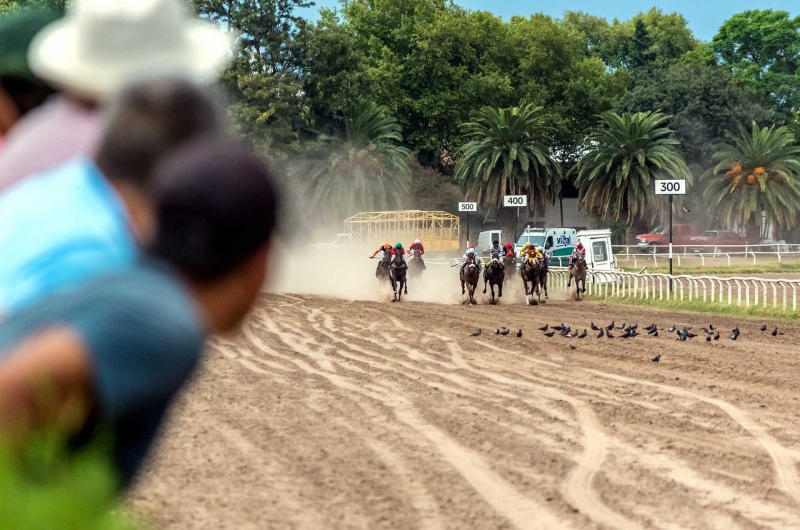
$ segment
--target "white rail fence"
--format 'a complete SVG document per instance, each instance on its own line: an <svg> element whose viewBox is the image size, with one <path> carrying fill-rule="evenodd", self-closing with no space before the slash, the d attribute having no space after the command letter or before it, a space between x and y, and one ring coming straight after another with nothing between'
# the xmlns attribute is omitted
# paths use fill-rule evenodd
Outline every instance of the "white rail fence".
<svg viewBox="0 0 800 530"><path fill-rule="evenodd" d="M672 275L673 288L670 292L670 276L666 274L641 274L618 271L589 271L586 288L588 294L601 298L626 298L649 299L663 301L701 301L709 304L772 308L784 311L797 311L800 280L773 279L754 277L731 277ZM555 287L567 289L568 271L563 269L555 270L551 269L550 282Z"/></svg>
<svg viewBox="0 0 800 530"><path fill-rule="evenodd" d="M781 263L786 260L800 260L800 245L786 244L766 244L759 245L673 245L673 259L677 261L677 266L682 266L682 262L699 258L701 266L707 266L707 260L714 264L727 266L740 265L742 261L755 266L758 262L776 262ZM640 246L636 245L611 245L617 262L633 261L633 267L637 267L639 263L648 263L652 262L654 266L659 266L659 260L664 267L668 262L669 245Z"/></svg>

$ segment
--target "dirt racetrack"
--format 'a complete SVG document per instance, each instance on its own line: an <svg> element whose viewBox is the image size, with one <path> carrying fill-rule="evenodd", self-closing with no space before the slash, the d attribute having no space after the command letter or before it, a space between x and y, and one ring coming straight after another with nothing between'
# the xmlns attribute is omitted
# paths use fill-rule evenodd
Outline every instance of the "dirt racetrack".
<svg viewBox="0 0 800 530"><path fill-rule="evenodd" d="M156 455L131 498L131 505L165 529L349 528L495 529L500 528L585 529L663 528L668 529L800 528L800 373L796 343L800 333L799 325L778 325L785 336L759 332L760 320L699 317L632 307L552 300L539 308L517 305L475 306L345 301L311 296L266 295L239 336L215 339L193 387L181 398ZM597 339L594 331L586 339L546 338L535 328L564 322L575 330L613 320L622 323L691 325L700 336L682 344L663 330L659 338ZM706 343L699 328L710 323L724 331L721 341ZM509 336L495 336L491 331L502 325L514 330ZM726 338L737 324L743 333L736 343ZM468 336L480 326L483 336ZM661 353L660 364L649 358Z"/></svg>

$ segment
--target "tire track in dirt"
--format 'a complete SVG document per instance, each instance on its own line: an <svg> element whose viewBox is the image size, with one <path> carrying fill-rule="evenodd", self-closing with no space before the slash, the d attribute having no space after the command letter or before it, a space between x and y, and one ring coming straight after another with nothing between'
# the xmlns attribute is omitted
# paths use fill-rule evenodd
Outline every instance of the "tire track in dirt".
<svg viewBox="0 0 800 530"><path fill-rule="evenodd" d="M582 443L584 450L575 467L564 483L562 490L564 497L576 508L589 518L613 528L626 529L637 529L641 526L606 506L593 488L593 481L604 461L607 448L606 436L600 429L590 407L584 402L557 390L473 368L463 358L461 349L457 342L451 340L448 345L453 356L453 362L462 369L474 372L484 377L513 386L521 386L554 400L569 403L576 411L580 428L583 433Z"/></svg>
<svg viewBox="0 0 800 530"><path fill-rule="evenodd" d="M602 372L595 370L585 370L595 375L622 382L653 387L659 390L676 396L690 398L705 402L717 407L727 414L746 431L756 438L772 460L779 488L796 502L800 502L800 480L797 473L795 452L781 445L759 424L746 412L725 401L709 397L679 388L652 382Z"/></svg>
<svg viewBox="0 0 800 530"><path fill-rule="evenodd" d="M398 420L426 439L487 503L516 527L522 529L569 529L573 526L555 515L544 506L520 493L516 488L496 473L480 454L464 446L435 426L423 420L412 404L400 395L400 388L390 389L376 383L360 387L337 374L314 368L306 363L299 363L299 367L308 373L325 379L339 389L347 391L350 397L358 396L370 399L388 407ZM294 337L288 337L273 323L267 328L286 345L298 354L312 358L320 356L303 342ZM254 345L259 348L264 344L245 326L245 333ZM270 354L270 349L263 348L264 353ZM269 316L261 320L270 323Z"/></svg>

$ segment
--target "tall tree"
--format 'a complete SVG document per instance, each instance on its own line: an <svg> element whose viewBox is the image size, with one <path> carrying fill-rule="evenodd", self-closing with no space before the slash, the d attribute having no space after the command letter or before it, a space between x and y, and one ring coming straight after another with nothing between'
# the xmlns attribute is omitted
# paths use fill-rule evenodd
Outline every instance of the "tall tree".
<svg viewBox="0 0 800 530"><path fill-rule="evenodd" d="M369 101L350 106L346 111L335 135L328 138L323 137L312 147L308 158L294 167L293 176L298 179L307 179L300 194L308 201L309 211L316 212L330 220L338 221L350 215L363 211L387 210L400 208L407 199L411 174L409 166L410 150L398 144L402 141L401 129L395 118L385 115L384 110Z"/></svg>
<svg viewBox="0 0 800 530"><path fill-rule="evenodd" d="M723 227L732 229L746 227L749 241L757 244L768 226L772 225L775 237L796 225L800 211L800 146L795 145L793 136L786 127L763 127L753 124L750 131L740 126L739 134L730 136L731 143L720 148L715 155L716 165L703 177L709 181L704 196L711 217ZM762 211L766 217L766 226L762 222Z"/></svg>
<svg viewBox="0 0 800 530"><path fill-rule="evenodd" d="M460 148L456 155L455 176L469 199L477 201L484 209L495 210L502 206L503 196L507 194L525 194L529 196L529 210L542 213L547 204L554 204L561 187L561 171L546 143L546 137L541 133L544 129L544 118L541 107L527 106L502 109L486 107L474 113L472 120L462 126L469 141Z"/></svg>
<svg viewBox="0 0 800 530"><path fill-rule="evenodd" d="M775 105L777 120L787 124L793 112L800 110L800 30L800 16L791 19L787 11L759 10L751 10L733 16L723 24L713 41L713 46L722 64L728 66L734 74L749 83L752 87Z"/></svg>
<svg viewBox="0 0 800 530"><path fill-rule="evenodd" d="M626 219L629 226L634 227L659 218L661 210L654 195L652 180L660 178L685 179L692 183L692 176L684 161L675 149L679 142L671 137L673 131L666 126L669 116L657 112L626 113L619 115L608 111L601 116L601 124L591 135L587 152L574 169L580 194L579 205L602 219Z"/></svg>

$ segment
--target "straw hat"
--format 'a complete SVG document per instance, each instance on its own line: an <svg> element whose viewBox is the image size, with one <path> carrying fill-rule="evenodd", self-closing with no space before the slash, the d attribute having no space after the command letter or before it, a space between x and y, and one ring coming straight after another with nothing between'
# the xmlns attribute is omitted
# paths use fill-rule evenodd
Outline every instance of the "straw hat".
<svg viewBox="0 0 800 530"><path fill-rule="evenodd" d="M36 75L68 90L91 98L103 98L112 94L134 77L161 75L186 75L198 81L208 81L215 78L231 53L233 38L230 33L224 32L190 15L180 0L74 0L64 18L45 27L32 41L28 57L30 68Z"/></svg>

